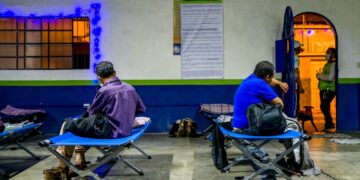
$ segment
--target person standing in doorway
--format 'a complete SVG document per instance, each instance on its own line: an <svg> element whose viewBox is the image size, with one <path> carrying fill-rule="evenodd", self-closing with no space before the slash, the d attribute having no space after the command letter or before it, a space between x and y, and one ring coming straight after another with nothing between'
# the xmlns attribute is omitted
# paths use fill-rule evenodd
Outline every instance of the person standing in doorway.
<svg viewBox="0 0 360 180"><path fill-rule="evenodd" d="M325 126L323 131L325 132L329 132L335 130L335 128L334 124L332 120L330 109L330 105L336 94L335 79L335 71L336 53L337 53L335 48L328 48L326 52L325 58L327 61L323 68L322 73L317 73L316 76L319 81L318 87L320 91L320 98L321 102L320 107L325 119Z"/></svg>
<svg viewBox="0 0 360 180"><path fill-rule="evenodd" d="M300 93L304 93L304 91L300 78L299 63L300 65L299 58L299 54L304 50L301 48L302 44L298 41L294 41L294 54L295 52L294 59L294 74L296 83L295 90L296 94L295 94L296 112L297 113L300 109Z"/></svg>

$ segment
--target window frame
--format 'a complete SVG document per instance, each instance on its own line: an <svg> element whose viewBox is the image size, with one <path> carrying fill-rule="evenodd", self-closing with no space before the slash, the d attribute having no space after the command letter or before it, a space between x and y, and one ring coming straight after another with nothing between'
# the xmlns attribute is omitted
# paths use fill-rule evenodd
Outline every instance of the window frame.
<svg viewBox="0 0 360 180"><path fill-rule="evenodd" d="M15 68L0 68L0 70L79 70L90 69L91 54L90 50L91 30L90 17L29 17L17 16L15 17L0 17L0 19L15 19L16 23L16 28L7 28L5 22L3 27L1 27L0 32L16 32L16 41L6 42L0 42L0 45L9 45L9 48L15 46L16 46L16 54L8 56L4 54L0 56L0 60L2 59L9 58L8 60L12 59L17 62ZM52 55L51 51L51 47L56 45L71 45L71 55ZM82 66L75 65L75 60L78 64L79 59L74 59L76 54L77 55L81 54L74 52L75 47L80 44L85 45L86 52L84 54ZM74 29L74 21L84 21L84 32L86 31L85 29L88 28L88 35L82 36L75 36ZM56 58L67 58L71 59L71 67L51 67L51 60L56 61ZM51 20L57 20L59 19L67 19L71 20L71 29L64 28L64 22L62 22L62 26L59 30L55 25L55 29L50 27ZM27 35L31 32L40 32L39 42L27 42ZM62 40L61 42L57 42L57 32L71 32L71 42L65 42L64 34L61 34ZM33 20L38 18L40 21L39 29L35 29L27 28L28 20ZM40 48L39 55L27 55L27 47L34 45ZM27 58L35 58L39 59L39 66L35 68L27 67ZM88 37L88 42L74 42L74 39L80 37ZM52 40L51 33L55 33L55 42L50 41ZM20 33L23 33L22 41L21 43L19 39ZM47 40L44 40L43 35L47 33ZM45 46L47 49L47 53L42 52ZM21 23L18 21L23 21L23 27L19 27ZM18 52L22 45L23 52ZM55 48L55 52L59 50L61 48ZM44 20L47 25L47 27L44 26ZM65 46L62 47L64 53Z"/></svg>

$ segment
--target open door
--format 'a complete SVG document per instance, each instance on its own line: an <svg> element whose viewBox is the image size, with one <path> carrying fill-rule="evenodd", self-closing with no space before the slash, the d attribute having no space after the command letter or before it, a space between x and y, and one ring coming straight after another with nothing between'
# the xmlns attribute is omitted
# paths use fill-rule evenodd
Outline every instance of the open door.
<svg viewBox="0 0 360 180"><path fill-rule="evenodd" d="M296 102L294 68L294 40L299 41L302 45L303 50L299 55L299 62L300 78L304 88L305 92L300 95L299 106L300 111L305 106L312 106L315 123L320 130L324 128L324 116L320 109L320 99L318 85L318 81L316 77L316 73L320 72L326 62L325 58L326 50L330 47L337 49L337 41L336 30L330 20L320 14L314 13L302 13L294 17L293 16L291 7L288 6L285 11L282 38L281 40L276 41L276 71L282 73L282 81L288 83L289 89L288 93L281 95L285 105L284 112L291 117L296 117ZM331 104L331 112L334 124L337 124L336 117L336 97ZM337 62L335 65L336 73L335 71L336 84L337 82Z"/></svg>
<svg viewBox="0 0 360 180"><path fill-rule="evenodd" d="M282 98L284 103L284 108L283 110L285 114L290 117L295 117L295 90L294 67L294 34L293 17L292 10L290 6L288 6L285 11L283 28L282 39L277 41L275 45L276 53L276 72L282 73L282 81L288 83L289 87L288 93L282 94Z"/></svg>
<svg viewBox="0 0 360 180"><path fill-rule="evenodd" d="M320 101L318 85L318 80L316 77L316 73L320 72L326 63L325 57L326 51L329 47L337 49L336 44L337 46L336 30L333 24L325 17L320 14L309 12L299 14L294 17L294 39L298 41L303 45L302 47L303 51L299 55L299 62L300 78L304 88L304 93L300 95L300 107L309 106L313 106L313 115L316 126L321 130L324 126L324 116L321 111L320 106ZM330 109L333 123L336 124L336 96L331 103ZM337 72L335 77L337 80Z"/></svg>

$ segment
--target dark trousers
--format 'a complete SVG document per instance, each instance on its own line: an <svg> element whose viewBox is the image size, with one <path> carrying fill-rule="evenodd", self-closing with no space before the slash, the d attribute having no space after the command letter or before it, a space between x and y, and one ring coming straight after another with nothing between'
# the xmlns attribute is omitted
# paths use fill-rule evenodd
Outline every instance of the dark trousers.
<svg viewBox="0 0 360 180"><path fill-rule="evenodd" d="M333 125L330 109L330 105L336 94L336 92L325 90L321 90L320 93L320 98L321 102L320 106L321 110L324 115L325 119L325 128L332 128L334 127L334 123Z"/></svg>

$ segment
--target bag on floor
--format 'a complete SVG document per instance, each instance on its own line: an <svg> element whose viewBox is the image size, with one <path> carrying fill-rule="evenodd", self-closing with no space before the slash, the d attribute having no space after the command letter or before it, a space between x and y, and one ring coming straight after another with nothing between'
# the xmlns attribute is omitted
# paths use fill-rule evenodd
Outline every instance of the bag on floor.
<svg viewBox="0 0 360 180"><path fill-rule="evenodd" d="M184 118L186 119L181 119L176 121L173 125L169 132L169 136L172 137L197 137L198 135L196 131L198 125L189 118Z"/></svg>

